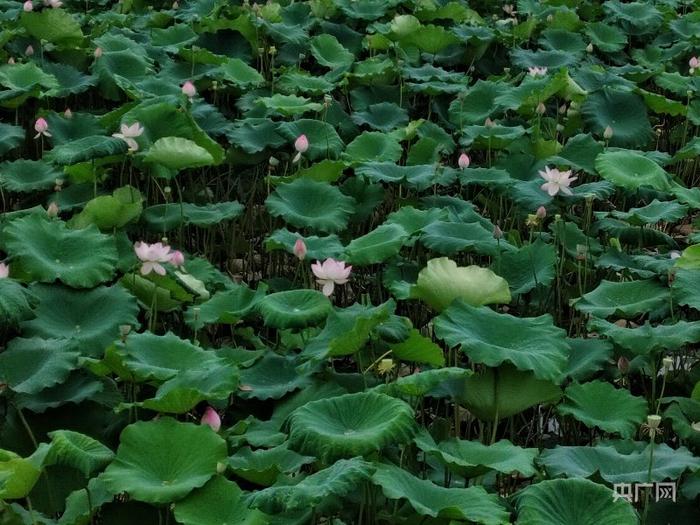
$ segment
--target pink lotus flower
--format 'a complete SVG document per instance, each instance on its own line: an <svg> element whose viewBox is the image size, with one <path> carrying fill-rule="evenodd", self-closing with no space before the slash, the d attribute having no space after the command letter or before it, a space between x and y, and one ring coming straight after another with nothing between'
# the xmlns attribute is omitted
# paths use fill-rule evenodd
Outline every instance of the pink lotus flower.
<svg viewBox="0 0 700 525"><path fill-rule="evenodd" d="M295 141L294 146L297 152L302 154L306 152L307 151L309 146L309 142L305 134L301 134Z"/></svg>
<svg viewBox="0 0 700 525"><path fill-rule="evenodd" d="M94 52L94 56L95 58L99 58L101 57L103 52L101 47L97 47Z"/></svg>
<svg viewBox="0 0 700 525"><path fill-rule="evenodd" d="M462 169L466 169L470 164L470 160L469 156L465 153L463 153L459 156L458 161L458 166Z"/></svg>
<svg viewBox="0 0 700 525"><path fill-rule="evenodd" d="M28 45L25 50L25 55L28 56L33 56L34 54L34 49L32 45Z"/></svg>
<svg viewBox="0 0 700 525"><path fill-rule="evenodd" d="M141 275L147 275L152 271L162 276L166 274L166 270L160 263L170 263L173 255L170 246L164 245L160 242L153 244L149 244L142 242L138 242L134 244L134 250L137 256L143 263L140 270Z"/></svg>
<svg viewBox="0 0 700 525"><path fill-rule="evenodd" d="M305 259L307 252L307 248L303 239L300 238L296 240L293 250L294 255L301 261Z"/></svg>
<svg viewBox="0 0 700 525"><path fill-rule="evenodd" d="M194 85L191 81L188 80L183 84L181 88L181 92L190 99L191 99L196 95L197 91Z"/></svg>
<svg viewBox="0 0 700 525"><path fill-rule="evenodd" d="M545 218L547 214L547 211L545 207L544 206L540 206L536 211L536 217L541 220Z"/></svg>
<svg viewBox="0 0 700 525"><path fill-rule="evenodd" d="M33 11L33 3L30 1L32 0L28 0L24 2L23 7L24 12L29 12Z"/></svg>
<svg viewBox="0 0 700 525"><path fill-rule="evenodd" d="M569 187L571 183L577 179L577 177L571 177L571 170L565 171L560 171L556 168L552 169L545 167L545 171L539 171L539 175L547 182L541 185L541 189L546 191L550 196L554 196L561 191L564 195L571 195L573 194Z"/></svg>
<svg viewBox="0 0 700 525"><path fill-rule="evenodd" d="M205 411L200 421L200 425L207 425L213 429L217 433L221 427L221 419L219 415L213 407L208 406Z"/></svg>
<svg viewBox="0 0 700 525"><path fill-rule="evenodd" d="M179 267L183 265L185 261L184 255L183 255L181 251L177 250L172 252L170 259L170 263L174 266Z"/></svg>
<svg viewBox="0 0 700 525"><path fill-rule="evenodd" d="M533 77L544 76L546 75L548 70L547 67L529 67L528 70L529 75Z"/></svg>
<svg viewBox="0 0 700 525"><path fill-rule="evenodd" d="M8 265L4 263L0 263L0 279L7 278L9 275L9 265Z"/></svg>
<svg viewBox="0 0 700 525"><path fill-rule="evenodd" d="M35 122L34 128L37 133L34 138L36 139L43 135L43 136L50 137L52 136L48 129L48 124L45 119L40 117Z"/></svg>
<svg viewBox="0 0 700 525"><path fill-rule="evenodd" d="M700 59L697 58L699 57L694 56L689 60L690 74L693 74L696 69L700 68Z"/></svg>
<svg viewBox="0 0 700 525"><path fill-rule="evenodd" d="M337 261L331 258L327 258L322 264L318 261L310 266L317 279L317 283L323 286L322 291L324 295L329 296L333 293L335 283L340 285L347 283L353 266L346 266L344 261Z"/></svg>
<svg viewBox="0 0 700 525"><path fill-rule="evenodd" d="M144 129L139 122L136 122L130 126L121 123L120 129L120 133L116 133L112 134L113 137L122 139L127 143L130 152L138 151L139 147L138 143L134 139L142 135L144 131Z"/></svg>

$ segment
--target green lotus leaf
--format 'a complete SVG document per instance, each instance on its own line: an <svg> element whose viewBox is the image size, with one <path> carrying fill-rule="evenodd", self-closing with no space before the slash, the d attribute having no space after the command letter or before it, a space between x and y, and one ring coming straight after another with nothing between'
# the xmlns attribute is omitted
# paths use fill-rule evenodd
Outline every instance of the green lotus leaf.
<svg viewBox="0 0 700 525"><path fill-rule="evenodd" d="M125 274L119 281L120 285L127 290L138 299L142 306L147 309L152 308L159 312L167 312L175 310L181 307L183 302L192 302L193 296L171 276L167 275L162 277L152 274L147 278L142 276L137 272Z"/></svg>
<svg viewBox="0 0 700 525"><path fill-rule="evenodd" d="M110 157L126 153L128 147L125 141L112 137L94 135L67 142L57 146L45 155L43 159L62 165L70 165L93 160L105 157Z"/></svg>
<svg viewBox="0 0 700 525"><path fill-rule="evenodd" d="M354 55L342 46L338 40L333 36L329 34L324 34L313 37L310 41L310 50L317 62L321 65L334 69L346 67L351 65L355 59Z"/></svg>
<svg viewBox="0 0 700 525"><path fill-rule="evenodd" d="M391 257L396 256L407 239L409 234L398 224L383 224L363 236L352 240L345 250L345 260L353 265L360 266L374 264L382 262Z"/></svg>
<svg viewBox="0 0 700 525"><path fill-rule="evenodd" d="M46 94L50 97L67 97L73 94L78 94L86 91L92 87L97 83L97 79L90 75L86 75L77 69L67 64L44 62L41 68L47 73L54 76L58 82L59 86L51 90ZM51 131L54 138L56 137L53 124L50 122ZM79 116L74 113L73 117Z"/></svg>
<svg viewBox="0 0 700 525"><path fill-rule="evenodd" d="M297 239L302 239L306 246L308 259L323 260L327 258L340 258L344 251L343 245L341 244L337 235L333 234L324 237L303 235L289 231L285 227L274 231L265 241L265 246L268 251L277 250L284 250L293 255L294 246Z"/></svg>
<svg viewBox="0 0 700 525"><path fill-rule="evenodd" d="M64 382L71 372L78 368L78 360L79 354L69 342L60 339L16 338L9 342L6 350L0 354L0 379L13 391L26 394L34 394L44 389Z"/></svg>
<svg viewBox="0 0 700 525"><path fill-rule="evenodd" d="M115 190L112 195L98 196L87 202L82 212L74 217L70 222L71 226L77 228L84 228L93 223L101 230L112 230L122 227L135 220L141 215L143 199L139 190L131 186L125 186Z"/></svg>
<svg viewBox="0 0 700 525"><path fill-rule="evenodd" d="M416 284L411 288L411 297L423 300L433 308L440 312L444 310L457 299L473 306L497 303L509 303L511 298L507 282L488 269L476 266L458 267L456 263L445 257L429 260L426 267L420 271Z"/></svg>
<svg viewBox="0 0 700 525"><path fill-rule="evenodd" d="M206 325L219 323L234 324L253 312L256 305L264 295L266 290L265 286L259 286L256 291L242 285L234 285L230 290L226 290L215 293L208 301L188 308L185 314L185 322L194 329L200 329Z"/></svg>
<svg viewBox="0 0 700 525"><path fill-rule="evenodd" d="M463 97L452 102L449 108L449 118L451 123L461 128L466 125L479 124L483 123L486 119L494 115L500 108L495 102L496 97L502 92L503 86L495 82L481 80L477 80L475 84L468 89Z"/></svg>
<svg viewBox="0 0 700 525"><path fill-rule="evenodd" d="M454 367L442 368L422 371L398 378L396 381L377 386L374 390L377 392L398 397L418 398L427 396L436 397L446 397L445 392L443 388L446 384L462 382L474 373L469 369Z"/></svg>
<svg viewBox="0 0 700 525"><path fill-rule="evenodd" d="M653 6L648 6L641 2L635 2L623 3L618 0L612 0L604 4L604 9L610 18L620 23L621 27L629 34L634 35L647 35L655 32L663 22L663 14Z"/></svg>
<svg viewBox="0 0 700 525"><path fill-rule="evenodd" d="M58 87L58 82L54 76L46 73L32 62L21 64L7 64L0 66L0 85L9 89L0 93L0 100L5 106L12 107L16 107L23 103L30 96L38 97L42 92L42 90L50 90Z"/></svg>
<svg viewBox="0 0 700 525"><path fill-rule="evenodd" d="M513 295L526 293L540 286L549 287L555 278L557 256L555 248L552 244L547 244L538 239L533 243L524 245L516 251L504 253L497 262L495 262L492 269L501 275L507 282Z"/></svg>
<svg viewBox="0 0 700 525"><path fill-rule="evenodd" d="M652 132L644 101L640 96L632 93L607 89L589 95L581 108L582 115L589 129L599 136L603 135L604 131L608 125L613 129L613 135L609 143L615 146L632 148L646 145L652 136Z"/></svg>
<svg viewBox="0 0 700 525"><path fill-rule="evenodd" d="M4 500L18 499L25 497L29 494L39 478L43 461L49 449L47 445L43 444L30 457L24 458L11 451L0 449L0 497Z"/></svg>
<svg viewBox="0 0 700 525"><path fill-rule="evenodd" d="M516 508L518 513L517 524L522 525L607 525L636 525L639 521L637 515L631 505L622 499L615 499L613 491L603 485L584 479L558 479L541 481L528 487L516 495Z"/></svg>
<svg viewBox="0 0 700 525"><path fill-rule="evenodd" d="M68 430L57 430L48 433L51 440L49 452L44 462L44 466L58 464L72 467L80 471L88 478L95 472L103 468L113 460L114 454L109 448L91 437L81 433Z"/></svg>
<svg viewBox="0 0 700 525"><path fill-rule="evenodd" d="M663 443L654 445L654 463L649 480L649 462L650 452L648 443L634 442L636 450L628 451L622 449L628 442L621 442L618 450L614 441L611 445L581 446L557 446L551 449L545 449L541 454L538 461L546 468L551 477L589 478L597 473L608 483L642 483L652 481L662 481L666 479L678 479L687 470L694 470L700 467L700 459L694 456L684 447L674 449Z"/></svg>
<svg viewBox="0 0 700 525"><path fill-rule="evenodd" d="M452 471L461 476L470 478L482 475L492 470L505 474L516 472L525 477L534 476L537 472L534 462L539 453L538 448L524 448L514 445L508 440L497 441L489 445L485 445L478 441L451 439L436 444L428 432L423 430L414 440L419 448L427 454L435 457Z"/></svg>
<svg viewBox="0 0 700 525"><path fill-rule="evenodd" d="M406 471L393 465L385 464L378 464L371 481L380 486L385 496L390 499L406 499L413 509L421 516L459 520L488 525L498 525L510 523L509 513L501 503L497 495L487 493L483 487L477 486L466 488L446 488L435 484L428 480L417 478Z"/></svg>
<svg viewBox="0 0 700 525"><path fill-rule="evenodd" d="M696 244L687 247L681 254L681 256L675 262L675 267L683 269L692 269L696 270L700 269L700 244Z"/></svg>
<svg viewBox="0 0 700 525"><path fill-rule="evenodd" d="M637 152L626 150L618 150L616 151L607 151L597 156L595 160L595 167L602 177L616 185L629 190L635 190L646 185L661 191L666 191L669 187L668 175L657 163Z"/></svg>
<svg viewBox="0 0 700 525"><path fill-rule="evenodd" d="M366 125L379 131L387 133L397 128L404 127L409 123L408 111L393 103L384 102L370 105L363 111L359 111L352 114L352 121L359 125Z"/></svg>
<svg viewBox="0 0 700 525"><path fill-rule="evenodd" d="M289 447L302 453L313 455L326 462L345 457L362 456L378 451L389 445L405 443L412 437L415 431L412 408L406 403L398 399L382 394L371 392L353 393L310 402L293 412L289 420Z"/></svg>
<svg viewBox="0 0 700 525"><path fill-rule="evenodd" d="M197 40L198 35L188 24L176 24L163 29L159 28L153 28L150 32L151 40L151 44L155 46L164 48L166 51L174 53Z"/></svg>
<svg viewBox="0 0 700 525"><path fill-rule="evenodd" d="M190 225L201 227L208 227L228 220L232 220L240 216L244 209L238 201L229 201L202 205L198 205L186 202L178 203L159 204L146 208L143 213L143 218L152 230L160 232L166 232L181 226Z"/></svg>
<svg viewBox="0 0 700 525"><path fill-rule="evenodd" d="M94 513L103 505L112 501L115 495L106 488L100 476L90 479L86 487L73 491L66 497L65 506L65 510L58 521L59 525L68 525L87 522Z"/></svg>
<svg viewBox="0 0 700 525"><path fill-rule="evenodd" d="M545 103L548 99L564 89L567 84L568 78L566 71L562 69L557 73L553 75L535 78L529 76L525 76L519 85L506 90L494 100L496 105L505 109L517 110L519 109L532 111L540 102Z"/></svg>
<svg viewBox="0 0 700 525"><path fill-rule="evenodd" d="M453 33L440 26L430 24L428 25L423 25L403 36L399 41L402 47L415 46L428 53L435 54L449 46L460 43L460 39Z"/></svg>
<svg viewBox="0 0 700 525"><path fill-rule="evenodd" d="M402 157L403 149L399 142L391 137L391 136L381 132L370 132L366 131L355 138L347 147L344 154L344 159L354 163L365 162L396 162Z"/></svg>
<svg viewBox="0 0 700 525"><path fill-rule="evenodd" d="M571 349L568 365L566 371L566 376L578 381L583 381L593 376L601 370L611 360L613 352L613 345L608 341L603 339L593 338L586 339L582 338L569 338L568 343Z"/></svg>
<svg viewBox="0 0 700 525"><path fill-rule="evenodd" d="M11 192L16 192L29 193L38 190L45 190L54 187L56 179L63 179L63 173L59 172L49 164L39 160L40 161L21 159L12 162L8 161L0 164L0 186Z"/></svg>
<svg viewBox="0 0 700 525"><path fill-rule="evenodd" d="M316 96L331 92L334 88L334 83L324 77L314 76L302 70L294 70L293 69L285 72L276 83L276 87L284 92L291 93L300 92Z"/></svg>
<svg viewBox="0 0 700 525"><path fill-rule="evenodd" d="M321 293L315 290L299 289L274 293L261 298L257 303L256 308L263 317L265 325L280 329L291 328L302 328L317 325L323 321L332 310L331 301Z"/></svg>
<svg viewBox="0 0 700 525"><path fill-rule="evenodd" d="M654 224L662 221L667 222L675 222L685 217L688 211L688 207L675 201L662 202L656 199L644 207L636 208L631 208L626 212L617 211L613 212L613 216L626 221L633 225L639 226L647 224Z"/></svg>
<svg viewBox="0 0 700 525"><path fill-rule="evenodd" d="M212 73L229 82L241 88L247 88L262 85L266 79L256 70L238 58L230 58Z"/></svg>
<svg viewBox="0 0 700 525"><path fill-rule="evenodd" d="M213 157L207 150L191 140L180 137L164 137L155 141L146 154L144 158L146 162L159 164L173 170L179 170L212 165L216 163Z"/></svg>
<svg viewBox="0 0 700 525"><path fill-rule="evenodd" d="M437 367L444 366L445 360L443 350L430 339L424 336L416 329L411 329L409 337L403 341L390 345L390 349L395 357L404 361L408 361L428 364Z"/></svg>
<svg viewBox="0 0 700 525"><path fill-rule="evenodd" d="M493 236L493 231L485 228L480 222L457 222L435 221L424 228L420 240L426 247L439 253L449 255L471 249L479 253L490 255L496 255L502 250L508 249L509 245L504 242L498 242Z"/></svg>
<svg viewBox="0 0 700 525"><path fill-rule="evenodd" d="M515 317L508 314L499 314L486 307L474 307L463 300L457 300L439 316L434 321L435 333L451 347L458 345L473 361L491 366L497 366L505 362L510 362L520 370L532 371L537 378L557 382L561 381L568 359L569 349L565 331L553 325L552 317L548 314L533 318Z"/></svg>
<svg viewBox="0 0 700 525"><path fill-rule="evenodd" d="M278 130L279 134L288 140L290 145L302 134L306 135L309 142L309 147L304 157L312 160L316 160L324 158L338 158L344 146L344 142L340 137L333 126L325 122L309 119L301 119L290 122L286 122L279 125Z"/></svg>
<svg viewBox="0 0 700 525"><path fill-rule="evenodd" d="M80 23L65 9L45 9L38 12L23 12L20 21L21 24L29 34L39 40L44 40L62 46L72 46L79 45L83 39L83 34L81 30Z"/></svg>
<svg viewBox="0 0 700 525"><path fill-rule="evenodd" d="M137 422L126 427L120 437L120 444L114 461L108 466L103 475L104 484L114 493L126 492L132 499L154 504L171 502L182 498L196 488L203 486L217 471L217 464L226 460L226 443L206 425L200 426L189 423L181 423L168 417L163 417L155 421Z"/></svg>
<svg viewBox="0 0 700 525"><path fill-rule="evenodd" d="M344 229L350 216L354 211L354 199L341 193L338 188L329 184L314 181L304 178L300 178L288 184L280 186L265 200L265 205L273 216L283 217L286 222L297 227L306 227L325 232L333 232Z"/></svg>
<svg viewBox="0 0 700 525"><path fill-rule="evenodd" d="M411 235L418 233L427 226L439 220L447 217L447 210L443 209L430 208L426 210L420 210L410 206L403 206L398 210L389 214L387 217L386 224L399 224L407 232Z"/></svg>
<svg viewBox="0 0 700 525"><path fill-rule="evenodd" d="M600 22L591 22L586 25L585 31L590 40L593 45L602 51L609 53L613 53L619 51L624 48L627 43L627 36L621 31L617 27Z"/></svg>
<svg viewBox="0 0 700 525"><path fill-rule="evenodd" d="M315 458L311 456L303 456L289 449L285 444L269 449L252 450L248 447L241 448L229 458L228 465L236 475L248 481L264 486L272 485L280 473L293 473L299 471L301 467L314 462Z"/></svg>
<svg viewBox="0 0 700 525"><path fill-rule="evenodd" d="M616 345L637 355L646 355L662 351L677 351L687 344L700 342L700 321L689 322L685 321L679 321L673 324L653 326L647 322L637 328L627 328L599 319L591 319L588 325L589 329L605 336Z"/></svg>
<svg viewBox="0 0 700 525"><path fill-rule="evenodd" d="M4 123L0 123L0 155L4 155L8 152L18 147L25 139L25 130L19 126L15 126Z"/></svg>
<svg viewBox="0 0 700 525"><path fill-rule="evenodd" d="M348 460L342 459L332 465L305 478L295 485L278 485L251 493L247 499L249 506L260 509L269 513L287 513L297 510L316 507L326 500L337 500L356 490L359 485L370 477L374 471L375 465L360 458L353 458Z"/></svg>
<svg viewBox="0 0 700 525"><path fill-rule="evenodd" d="M590 315L603 318L615 315L625 317L632 317L649 312L653 315L663 312L668 308L670 290L654 280L618 282L603 280L597 288L581 297L574 305L577 310Z"/></svg>
<svg viewBox="0 0 700 525"><path fill-rule="evenodd" d="M268 523L267 517L258 511L249 509L244 501L243 492L235 483L221 476L215 476L202 487L193 491L185 498L175 503L174 508L174 514L177 521L185 525L264 525Z"/></svg>
<svg viewBox="0 0 700 525"><path fill-rule="evenodd" d="M299 115L310 112L318 113L323 108L322 104L316 102L312 102L307 98L294 95L284 95L279 93L272 96L259 98L257 102L269 110L268 115L276 113L283 116L288 117Z"/></svg>
<svg viewBox="0 0 700 525"><path fill-rule="evenodd" d="M478 418L484 421L492 421L509 417L535 405L553 403L559 400L562 394L561 389L550 381L537 379L532 373L519 371L511 366L503 365L497 369L489 368L479 374L468 377L464 383L463 390L456 396L459 402Z"/></svg>
<svg viewBox="0 0 700 525"><path fill-rule="evenodd" d="M298 363L294 356L284 357L269 351L264 357L251 366L241 370L239 396L245 399L258 399L262 400L273 399L280 399L288 393L308 386L312 380L307 375L298 371L296 367Z"/></svg>
<svg viewBox="0 0 700 525"><path fill-rule="evenodd" d="M618 433L624 437L630 437L637 431L647 414L647 402L642 398L634 396L624 389L618 389L609 383L598 380L581 384L574 383L567 388L565 392L566 400L558 406L558 410L561 414L570 415L590 427L597 427L606 432Z"/></svg>
<svg viewBox="0 0 700 525"><path fill-rule="evenodd" d="M121 286L99 287L87 291L75 290L60 286L34 285L30 288L40 302L35 311L36 318L22 323L23 335L27 337L39 337L49 340L53 338L62 338L69 341L83 355L99 357L104 351L119 335L119 327L123 325L138 326L137 316L139 309L133 298Z"/></svg>
<svg viewBox="0 0 700 525"><path fill-rule="evenodd" d="M9 327L15 326L22 321L29 319L33 316L32 309L35 305L37 301L33 294L18 282L12 279L0 279L0 324Z"/></svg>
<svg viewBox="0 0 700 525"><path fill-rule="evenodd" d="M672 294L673 298L679 305L688 306L696 310L700 310L700 271L682 268L676 271L672 286Z"/></svg>

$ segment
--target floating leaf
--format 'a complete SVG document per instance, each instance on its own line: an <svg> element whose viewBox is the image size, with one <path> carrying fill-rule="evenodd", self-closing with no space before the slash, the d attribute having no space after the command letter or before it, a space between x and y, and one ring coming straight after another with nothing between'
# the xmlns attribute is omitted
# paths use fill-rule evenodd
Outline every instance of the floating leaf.
<svg viewBox="0 0 700 525"><path fill-rule="evenodd" d="M266 325L276 328L303 328L307 326L317 325L325 319L332 309L329 299L319 292L314 290L301 289L274 293L263 297L257 304L257 309L262 315Z"/></svg>
<svg viewBox="0 0 700 525"><path fill-rule="evenodd" d="M654 280L615 282L603 280L596 289L582 296L574 305L577 310L590 315L600 317L608 317L613 315L627 317L632 317L644 313L655 315L667 308L669 300L669 290Z"/></svg>

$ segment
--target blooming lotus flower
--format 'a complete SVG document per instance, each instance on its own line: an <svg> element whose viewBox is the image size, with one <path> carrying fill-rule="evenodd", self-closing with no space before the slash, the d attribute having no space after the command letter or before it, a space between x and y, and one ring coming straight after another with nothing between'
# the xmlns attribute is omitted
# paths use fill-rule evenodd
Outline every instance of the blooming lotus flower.
<svg viewBox="0 0 700 525"><path fill-rule="evenodd" d="M200 424L209 426L216 432L218 432L221 426L221 419L219 415L213 407L208 406L205 411L200 421Z"/></svg>
<svg viewBox="0 0 700 525"><path fill-rule="evenodd" d="M196 95L197 91L194 85L191 81L188 80L183 84L181 88L181 92L190 99L191 99Z"/></svg>
<svg viewBox="0 0 700 525"><path fill-rule="evenodd" d="M465 153L463 153L459 156L458 161L458 166L462 169L466 169L470 164L470 160L469 156Z"/></svg>
<svg viewBox="0 0 700 525"><path fill-rule="evenodd" d="M294 255L301 261L305 259L307 252L307 248L303 239L300 238L296 240L293 250Z"/></svg>
<svg viewBox="0 0 700 525"><path fill-rule="evenodd" d="M143 262L140 271L141 275L147 275L152 271L162 276L166 274L166 270L160 263L170 263L173 255L170 246L164 245L160 242L153 244L149 244L142 242L138 242L134 244L134 250L138 258Z"/></svg>
<svg viewBox="0 0 700 525"><path fill-rule="evenodd" d="M541 185L541 189L547 191L550 196L554 196L561 191L563 194L572 195L572 192L569 187L572 182L578 179L576 177L571 177L571 170L561 172L557 168L551 169L545 166L545 171L539 171L539 175L547 182Z"/></svg>
<svg viewBox="0 0 700 525"><path fill-rule="evenodd" d="M28 0L24 2L23 7L24 12L29 12L33 11L33 3L30 1L32 0Z"/></svg>
<svg viewBox="0 0 700 525"><path fill-rule="evenodd" d="M48 124L45 119L40 117L35 122L34 128L37 133L34 138L36 139L43 135L43 136L50 137L52 136L48 129Z"/></svg>
<svg viewBox="0 0 700 525"><path fill-rule="evenodd" d="M547 67L529 67L528 70L529 75L533 77L544 76L546 75L548 70Z"/></svg>
<svg viewBox="0 0 700 525"><path fill-rule="evenodd" d="M344 262L328 258L322 264L318 261L310 266L317 279L317 283L323 286L322 291L324 295L329 296L333 293L335 284L344 284L348 282L349 276L353 266L345 266Z"/></svg>
<svg viewBox="0 0 700 525"><path fill-rule="evenodd" d="M184 256L181 251L177 250L171 253L170 262L173 266L179 267L183 265L185 260Z"/></svg>
<svg viewBox="0 0 700 525"><path fill-rule="evenodd" d="M0 279L9 277L9 265L8 265L4 263L0 263Z"/></svg>
<svg viewBox="0 0 700 525"><path fill-rule="evenodd" d="M114 133L112 136L116 138L119 138L125 141L129 147L129 152L134 152L139 149L139 145L134 139L142 135L144 131L144 129L139 122L136 122L130 126L123 124L120 127L120 133Z"/></svg>
<svg viewBox="0 0 700 525"><path fill-rule="evenodd" d="M690 74L693 74L696 69L700 68L700 59L697 58L699 57L694 56L689 60Z"/></svg>

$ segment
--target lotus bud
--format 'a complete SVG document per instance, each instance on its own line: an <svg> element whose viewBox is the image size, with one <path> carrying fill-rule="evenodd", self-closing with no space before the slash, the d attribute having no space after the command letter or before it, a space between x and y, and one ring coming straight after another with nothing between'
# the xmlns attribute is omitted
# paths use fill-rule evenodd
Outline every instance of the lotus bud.
<svg viewBox="0 0 700 525"><path fill-rule="evenodd" d="M536 109L536 113L539 115L543 115L546 111L546 108L544 104L541 102L537 105Z"/></svg>
<svg viewBox="0 0 700 525"><path fill-rule="evenodd" d="M564 126L561 124L557 124L555 127L556 131L559 132L563 132L564 130Z"/></svg>
<svg viewBox="0 0 700 525"><path fill-rule="evenodd" d="M277 50L275 46L270 46L268 50L268 53L272 56L276 55L277 54Z"/></svg>
<svg viewBox="0 0 700 525"><path fill-rule="evenodd" d="M62 186L64 182L62 179L56 179L55 182L54 190L55 192L59 192L62 190Z"/></svg>
<svg viewBox="0 0 700 525"><path fill-rule="evenodd" d="M587 53L592 53L594 49L593 44L591 43L589 43L586 48Z"/></svg>
<svg viewBox="0 0 700 525"><path fill-rule="evenodd" d="M330 94L326 93L325 95L324 93L324 101L323 103L325 107L329 107L333 100L333 98Z"/></svg>
<svg viewBox="0 0 700 525"><path fill-rule="evenodd" d="M630 364L628 359L624 356L620 356L617 361L617 367L620 372L622 375L626 375L629 371Z"/></svg>
<svg viewBox="0 0 700 525"><path fill-rule="evenodd" d="M226 463L222 462L217 462L217 467L216 465L217 472L218 474L222 474L226 471L227 467Z"/></svg>
<svg viewBox="0 0 700 525"><path fill-rule="evenodd" d="M33 3L29 0L28 0L24 2L23 7L24 12L29 12L33 11Z"/></svg>
<svg viewBox="0 0 700 525"><path fill-rule="evenodd" d="M671 250L669 253L669 258L673 260L681 257L681 252L680 252L677 250Z"/></svg>
<svg viewBox="0 0 700 525"><path fill-rule="evenodd" d="M559 114L564 114L567 112L567 108L566 104L562 104L558 109Z"/></svg>
<svg viewBox="0 0 700 525"><path fill-rule="evenodd" d="M13 57L11 57L9 58L7 63L10 65L14 65L15 63L15 61Z"/></svg>
<svg viewBox="0 0 700 525"><path fill-rule="evenodd" d="M279 165L279 160L273 156L271 156L268 162L270 166L274 168L275 167Z"/></svg>
<svg viewBox="0 0 700 525"><path fill-rule="evenodd" d="M201 419L200 424L203 425L207 425L211 428L216 432L218 432L221 426L221 419L218 413L210 406L208 406L205 411Z"/></svg>
<svg viewBox="0 0 700 525"><path fill-rule="evenodd" d="M540 206L536 211L536 217L541 220L545 218L547 214L547 211L545 207L544 206Z"/></svg>
<svg viewBox="0 0 700 525"><path fill-rule="evenodd" d="M58 215L59 209L58 204L57 206L56 202L51 202L47 208L47 216L50 218L54 218Z"/></svg>
<svg viewBox="0 0 700 525"><path fill-rule="evenodd" d="M391 358L386 358L381 360L377 366L377 370L380 375L385 375L392 371L394 367L394 362Z"/></svg>
<svg viewBox="0 0 700 525"><path fill-rule="evenodd" d="M667 356L662 359L663 372L664 374L669 371L673 367L674 361L672 357L668 356Z"/></svg>
<svg viewBox="0 0 700 525"><path fill-rule="evenodd" d="M166 186L163 188L163 192L165 196L166 200L169 200L171 196L172 192L172 188L170 186Z"/></svg>
<svg viewBox="0 0 700 525"><path fill-rule="evenodd" d="M102 48L101 47L97 47L94 51L94 56L95 58L99 58L102 56L103 52Z"/></svg>
<svg viewBox="0 0 700 525"><path fill-rule="evenodd" d="M131 325L126 324L125 325L121 325L120 324L119 329L120 338L124 343L126 339L131 330Z"/></svg>
<svg viewBox="0 0 700 525"><path fill-rule="evenodd" d="M648 415L647 418L647 424L650 430L654 430L658 429L662 419L659 415L654 414L652 415Z"/></svg>
<svg viewBox="0 0 700 525"><path fill-rule="evenodd" d="M69 119L71 119L73 115L71 110L69 109L71 108L66 108L66 109L64 112L64 118Z"/></svg>
<svg viewBox="0 0 700 525"><path fill-rule="evenodd" d="M184 264L185 260L184 256L181 251L177 250L172 253L170 260L170 262L173 266L180 267Z"/></svg>
<svg viewBox="0 0 700 525"><path fill-rule="evenodd" d="M4 263L0 263L0 279L8 278L9 274L9 269L10 269L9 265L8 265Z"/></svg>
<svg viewBox="0 0 700 525"><path fill-rule="evenodd" d="M695 56L694 56L689 60L689 64L690 70L689 69L690 74L693 74L695 70L699 68L700 66L700 59L699 59Z"/></svg>
<svg viewBox="0 0 700 525"><path fill-rule="evenodd" d="M458 161L458 166L462 169L466 169L470 164L470 160L469 156L465 153L463 153L459 156Z"/></svg>
<svg viewBox="0 0 700 525"><path fill-rule="evenodd" d="M179 7L179 3L176 1L174 1L172 5L172 9L175 10L177 10Z"/></svg>
<svg viewBox="0 0 700 525"><path fill-rule="evenodd" d="M30 56L34 55L34 49L32 45L28 45L25 50L25 54L26 56Z"/></svg>
<svg viewBox="0 0 700 525"><path fill-rule="evenodd" d="M622 251L621 243L620 242L618 238L614 237L613 237L609 239L609 245L614 248L618 251Z"/></svg>
<svg viewBox="0 0 700 525"><path fill-rule="evenodd" d="M51 137L51 133L48 132L49 127L48 123L44 118L40 117L35 122L34 128L37 133L34 138L36 139L42 136Z"/></svg>
<svg viewBox="0 0 700 525"><path fill-rule="evenodd" d="M308 149L309 145L309 142L305 134L300 134L297 138L294 144L296 151L301 154L305 153Z"/></svg>
<svg viewBox="0 0 700 525"><path fill-rule="evenodd" d="M182 86L181 89L182 93L186 96L191 100L196 94L197 93L196 89L194 85L191 81L187 80Z"/></svg>
<svg viewBox="0 0 700 525"><path fill-rule="evenodd" d="M604 139L606 140L610 140L613 136L613 131L612 127L608 125L605 129L603 135Z"/></svg>
<svg viewBox="0 0 700 525"><path fill-rule="evenodd" d="M500 239L504 236L503 232L498 225L495 225L493 231L493 237L496 239Z"/></svg>
<svg viewBox="0 0 700 525"><path fill-rule="evenodd" d="M487 127L494 127L495 125L495 124L490 118L486 118L484 122L484 126Z"/></svg>
<svg viewBox="0 0 700 525"><path fill-rule="evenodd" d="M293 250L294 255L301 261L305 259L307 252L307 248L305 243L303 239L300 238L296 240Z"/></svg>
<svg viewBox="0 0 700 525"><path fill-rule="evenodd" d="M697 431L695 432L700 432L700 422L693 422L691 425L692 430Z"/></svg>
<svg viewBox="0 0 700 525"><path fill-rule="evenodd" d="M577 244L576 247L576 259L579 260L585 260L587 256L588 252L588 248L586 245L582 244Z"/></svg>

